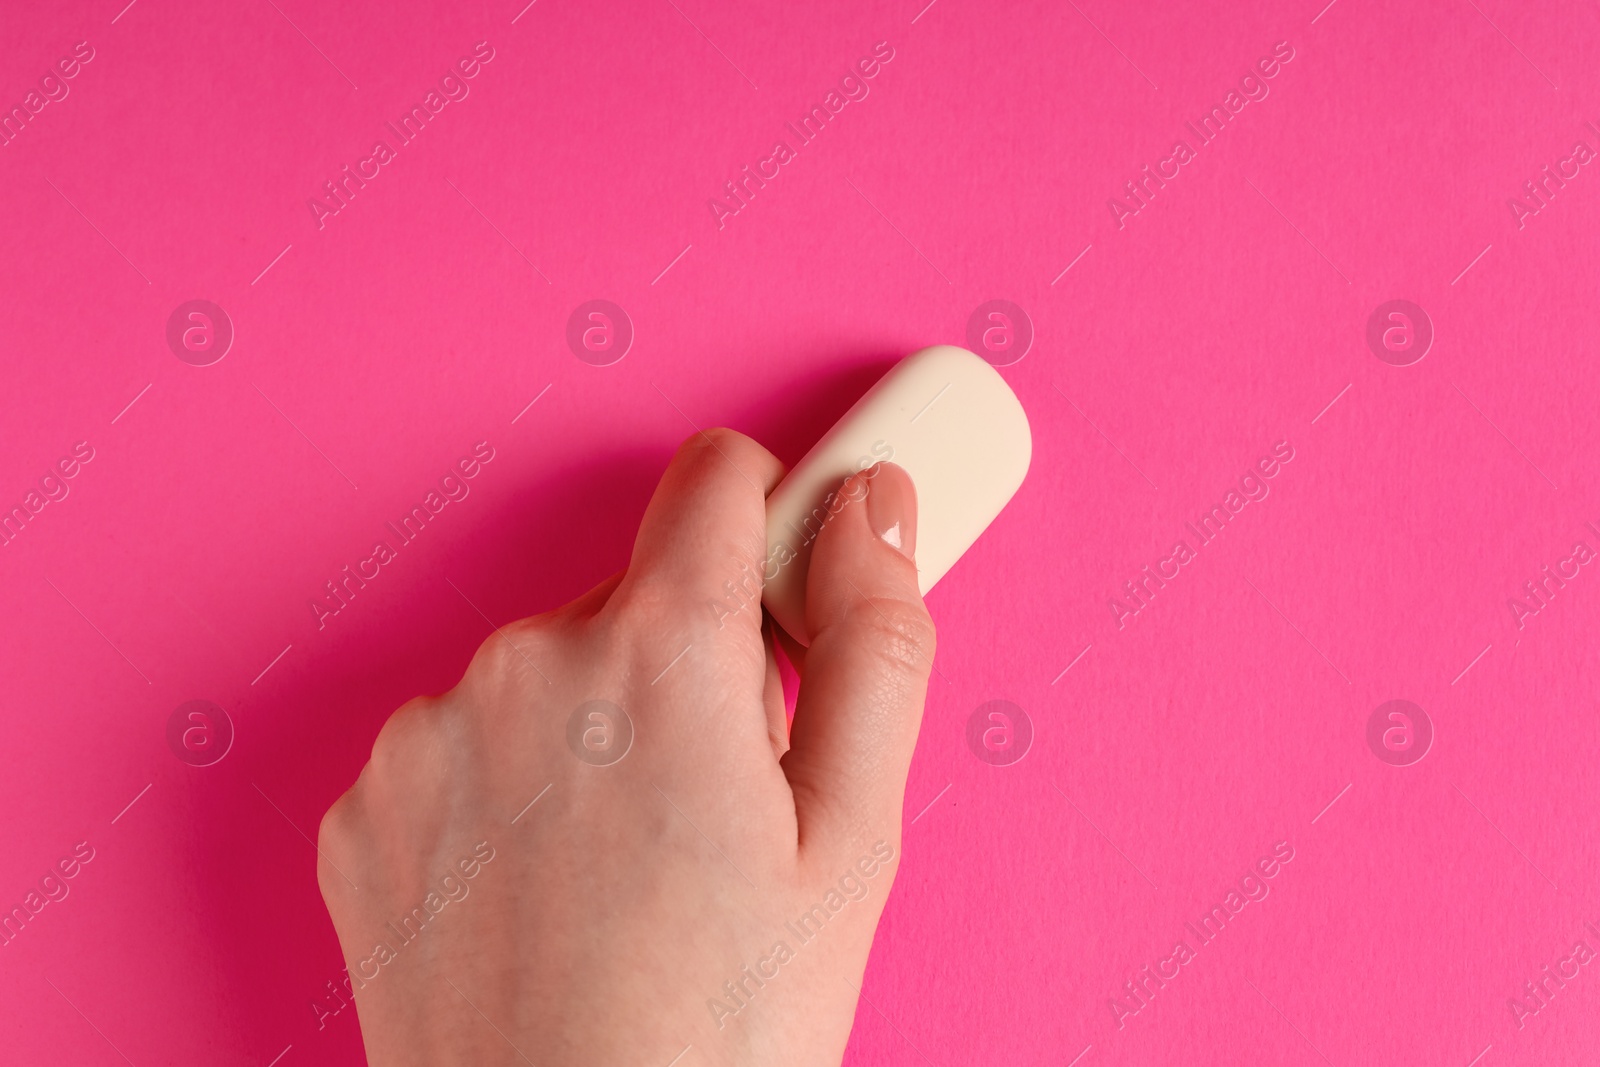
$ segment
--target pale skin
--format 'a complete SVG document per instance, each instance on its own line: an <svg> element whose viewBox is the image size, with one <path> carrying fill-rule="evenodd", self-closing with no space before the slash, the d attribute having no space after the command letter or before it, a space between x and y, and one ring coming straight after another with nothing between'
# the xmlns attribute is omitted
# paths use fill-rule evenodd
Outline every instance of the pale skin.
<svg viewBox="0 0 1600 1067"><path fill-rule="evenodd" d="M914 490L905 471L888 463L848 479L814 546L807 581L808 650L780 636L803 678L792 728L786 720L770 621L724 586L762 568L766 555L764 498L783 474L779 460L746 436L712 429L682 444L647 506L628 567L562 608L507 625L485 640L453 690L407 702L385 724L357 781L323 817L318 879L347 961L368 1060L374 1067L419 1064L646 1065L778 1065L839 1065L846 1045L874 932L900 862L903 795L934 653L934 629L917 588ZM634 734L625 756L604 766L580 759L568 742L568 722L579 705L599 698L625 709ZM798 929L793 924L820 902L828 915Z"/></svg>

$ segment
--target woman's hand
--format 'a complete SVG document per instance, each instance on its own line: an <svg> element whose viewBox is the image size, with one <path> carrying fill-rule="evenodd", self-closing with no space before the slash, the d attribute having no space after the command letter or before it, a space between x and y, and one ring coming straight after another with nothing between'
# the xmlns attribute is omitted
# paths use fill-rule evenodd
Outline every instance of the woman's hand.
<svg viewBox="0 0 1600 1067"><path fill-rule="evenodd" d="M904 470L885 464L847 481L812 550L806 620L811 634L792 731L788 729L770 631L764 632L758 584L765 560L764 500L783 472L775 457L742 434L714 429L681 446L648 505L627 570L562 608L503 627L484 642L454 690L408 702L385 725L357 782L322 819L318 878L346 959L371 1064L695 1065L840 1063L870 945L900 858L901 801L934 651L934 630L919 594L915 564L916 495Z"/></svg>

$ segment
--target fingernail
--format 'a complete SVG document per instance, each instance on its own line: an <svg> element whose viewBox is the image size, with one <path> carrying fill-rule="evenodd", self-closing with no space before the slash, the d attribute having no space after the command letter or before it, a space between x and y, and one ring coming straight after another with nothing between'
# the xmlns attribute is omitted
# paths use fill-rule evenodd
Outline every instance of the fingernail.
<svg viewBox="0 0 1600 1067"><path fill-rule="evenodd" d="M868 522L875 535L899 551L909 559L915 560L917 505L915 487L909 475L898 465L879 463L865 472L867 491L866 501Z"/></svg>

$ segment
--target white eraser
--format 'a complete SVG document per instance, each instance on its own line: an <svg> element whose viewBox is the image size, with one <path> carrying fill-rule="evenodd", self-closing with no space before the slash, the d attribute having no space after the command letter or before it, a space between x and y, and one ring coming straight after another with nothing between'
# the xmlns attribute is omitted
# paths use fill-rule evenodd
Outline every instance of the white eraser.
<svg viewBox="0 0 1600 1067"><path fill-rule="evenodd" d="M829 513L830 498L848 476L880 462L892 462L907 470L915 486L918 512L915 554L922 594L932 589L997 516L1022 483L1031 460L1031 433L1024 409L1001 375L979 356L956 346L940 345L911 354L889 371L828 431L766 499L767 549L763 603L780 626L804 646L811 641L805 625L805 592L811 546Z"/></svg>

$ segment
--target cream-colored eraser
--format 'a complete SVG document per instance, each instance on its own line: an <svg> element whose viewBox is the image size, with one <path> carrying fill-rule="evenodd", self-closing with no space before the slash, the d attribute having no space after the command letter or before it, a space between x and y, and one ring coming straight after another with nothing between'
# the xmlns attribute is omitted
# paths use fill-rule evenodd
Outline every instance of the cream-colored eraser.
<svg viewBox="0 0 1600 1067"><path fill-rule="evenodd" d="M766 507L767 547L763 602L775 620L803 646L811 643L805 622L805 592L811 546L828 515L831 496L848 476L885 460L903 467L914 482L917 499L916 561L921 592L929 592L998 515L1022 483L1031 460L1031 432L1023 407L1002 376L979 356L956 346L940 345L911 354L890 370L832 427L769 495Z"/></svg>

